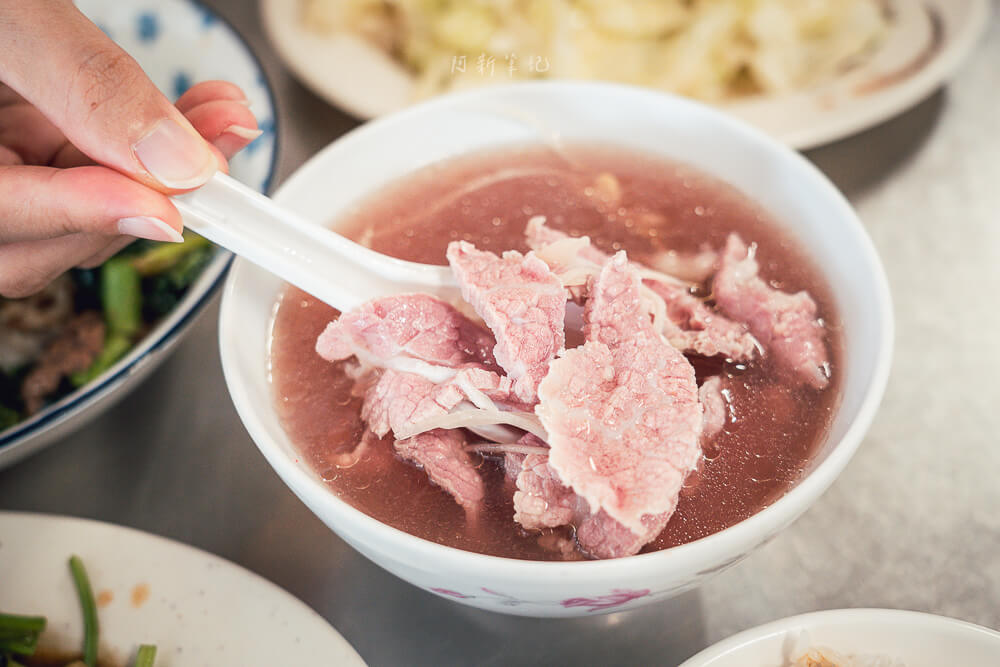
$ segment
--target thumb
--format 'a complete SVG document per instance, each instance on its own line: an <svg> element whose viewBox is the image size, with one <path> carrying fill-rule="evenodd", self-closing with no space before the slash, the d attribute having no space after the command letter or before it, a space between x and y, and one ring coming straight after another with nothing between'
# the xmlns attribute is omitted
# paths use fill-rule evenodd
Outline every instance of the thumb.
<svg viewBox="0 0 1000 667"><path fill-rule="evenodd" d="M0 43L4 44L0 67L0 78L40 110L78 148L96 162L109 166L155 189L168 193L198 187L208 180L216 170L226 167L222 159L146 76L137 63L66 0L39 0L23 3L0 3Z"/></svg>

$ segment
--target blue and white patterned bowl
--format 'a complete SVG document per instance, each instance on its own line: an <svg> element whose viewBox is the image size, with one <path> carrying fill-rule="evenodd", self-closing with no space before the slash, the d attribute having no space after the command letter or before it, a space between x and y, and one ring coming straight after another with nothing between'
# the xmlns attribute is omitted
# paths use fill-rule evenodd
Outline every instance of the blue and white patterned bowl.
<svg viewBox="0 0 1000 667"><path fill-rule="evenodd" d="M195 82L221 78L238 84L246 94L264 134L229 162L232 176L263 192L269 188L276 164L277 144L274 100L261 66L243 39L223 20L203 6L189 0L77 0L78 7L137 60L155 84L173 100ZM126 357L97 379L51 405L34 417L0 433L0 469L72 432L123 397L164 360L220 286L233 256L221 250L173 311L156 326Z"/></svg>

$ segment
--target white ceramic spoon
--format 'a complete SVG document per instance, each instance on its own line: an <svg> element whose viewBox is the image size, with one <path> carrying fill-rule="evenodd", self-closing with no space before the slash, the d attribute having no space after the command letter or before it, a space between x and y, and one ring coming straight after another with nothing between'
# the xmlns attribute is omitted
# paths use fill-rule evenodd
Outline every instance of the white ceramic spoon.
<svg viewBox="0 0 1000 667"><path fill-rule="evenodd" d="M341 311L346 311L374 298L409 292L432 293L450 302L460 296L450 268L416 263L393 258L362 246L320 225L309 222L225 174L217 173L203 187L173 198L186 226L200 235L269 271Z"/></svg>
<svg viewBox="0 0 1000 667"><path fill-rule="evenodd" d="M387 256L360 245L324 227L305 220L261 194L220 172L215 174L203 187L172 198L187 228L265 269L341 311L347 311L375 298L410 292L432 293L451 303L461 297L450 268L410 262ZM469 428L482 437L499 442L515 442L519 436L518 432L500 425Z"/></svg>

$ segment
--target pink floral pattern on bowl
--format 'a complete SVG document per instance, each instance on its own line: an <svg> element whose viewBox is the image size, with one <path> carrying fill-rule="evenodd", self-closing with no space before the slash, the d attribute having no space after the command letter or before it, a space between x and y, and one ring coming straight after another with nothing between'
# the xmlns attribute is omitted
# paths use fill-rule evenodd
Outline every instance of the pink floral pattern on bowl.
<svg viewBox="0 0 1000 667"><path fill-rule="evenodd" d="M590 612L609 609L623 605L634 600L647 596L651 593L650 589L631 590L627 589L613 589L610 593L605 595L594 598L572 598L561 601L561 605L566 608L575 607L589 607L587 611Z"/></svg>
<svg viewBox="0 0 1000 667"><path fill-rule="evenodd" d="M584 607L588 612L603 611L619 607L633 601L650 595L652 591L648 589L613 589L607 594L591 598L585 597L576 597L555 601L521 600L507 594L484 587L480 588L481 593L469 594L445 588L431 587L430 591L443 595L459 599L472 599L479 598L497 600L501 605L514 607L524 604L542 606L561 606L565 608Z"/></svg>
<svg viewBox="0 0 1000 667"><path fill-rule="evenodd" d="M442 588L438 588L434 587L429 590L437 593L448 596L454 597L460 599L467 599L475 596L466 595L456 591L448 589Z"/></svg>

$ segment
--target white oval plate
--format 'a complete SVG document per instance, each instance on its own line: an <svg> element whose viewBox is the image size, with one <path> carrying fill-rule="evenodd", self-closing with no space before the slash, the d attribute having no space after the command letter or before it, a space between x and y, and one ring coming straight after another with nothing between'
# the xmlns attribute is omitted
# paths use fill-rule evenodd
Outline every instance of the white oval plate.
<svg viewBox="0 0 1000 667"><path fill-rule="evenodd" d="M81 610L67 565L70 555L79 555L87 570L95 595L106 600L98 606L101 656L113 664L126 664L140 643L157 644L156 667L237 665L241 667L319 664L362 667L366 664L346 641L324 619L300 601L268 581L221 558L171 540L111 524L66 517L0 512L0 610L6 613L44 615L49 621L41 646L57 652L78 653L83 634Z"/></svg>
<svg viewBox="0 0 1000 667"><path fill-rule="evenodd" d="M231 27L206 8L189 0L77 0L77 7L138 61L154 83L171 99L176 99L191 83L213 79L227 79L239 85L246 93L264 134L229 162L233 177L258 190L267 191L273 174L277 152L274 101L263 71L249 47ZM217 290L233 256L220 250L180 302L129 354L97 379L52 404L29 419L0 432L0 469L73 432L123 397L164 360Z"/></svg>
<svg viewBox="0 0 1000 667"><path fill-rule="evenodd" d="M831 649L841 654L853 654L866 657L884 656L908 667L939 667L947 665L960 665L964 667L996 667L1000 653L1000 633L963 621L919 612L883 609L844 609L818 612L789 617L742 632L712 646L684 662L680 667L786 667L812 647Z"/></svg>
<svg viewBox="0 0 1000 667"><path fill-rule="evenodd" d="M815 147L853 134L888 119L919 103L939 87L968 55L987 24L990 11L989 0L886 0L895 16L890 32L880 49L862 63L827 84L794 94L751 99L724 105L724 109L757 126L788 145L800 149ZM378 49L351 35L322 36L306 30L300 20L299 2L290 0L261 0L262 21L280 57L305 84L329 102L364 120L401 108L411 102L412 85L408 72Z"/></svg>

